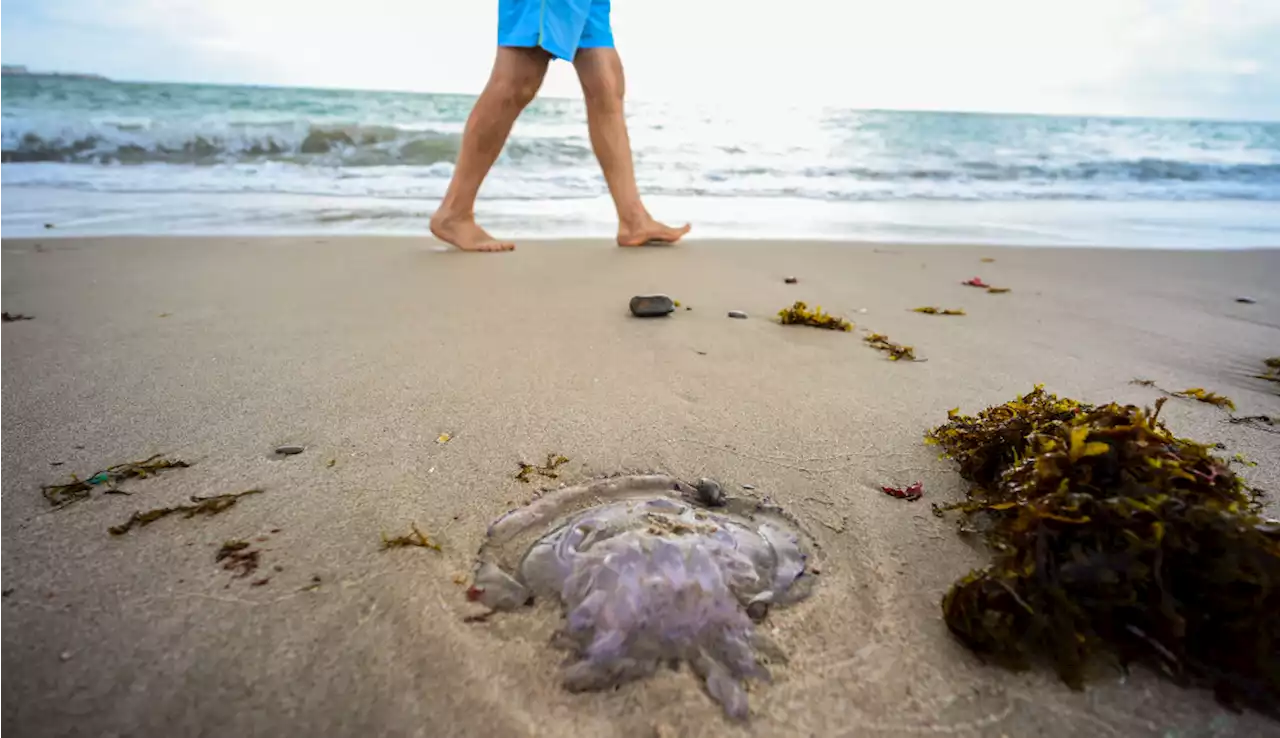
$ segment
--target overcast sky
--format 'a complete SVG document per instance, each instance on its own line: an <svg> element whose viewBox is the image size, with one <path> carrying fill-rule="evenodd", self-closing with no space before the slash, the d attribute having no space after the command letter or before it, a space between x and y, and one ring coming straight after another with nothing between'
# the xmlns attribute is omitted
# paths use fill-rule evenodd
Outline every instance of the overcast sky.
<svg viewBox="0 0 1280 738"><path fill-rule="evenodd" d="M836 106L915 109L977 110L1280 119L1280 0L795 0L789 1L614 0L613 23L633 98L768 103L796 99ZM7 0L3 5L3 61L36 69L97 72L117 79L339 87L477 93L487 77L496 37L496 0ZM549 77L543 94L578 96L571 66L559 62Z"/></svg>

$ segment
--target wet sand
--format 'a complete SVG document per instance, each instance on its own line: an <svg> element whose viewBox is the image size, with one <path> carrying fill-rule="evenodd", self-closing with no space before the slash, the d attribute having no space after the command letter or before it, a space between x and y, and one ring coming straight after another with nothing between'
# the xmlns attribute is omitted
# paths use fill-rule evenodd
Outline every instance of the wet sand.
<svg viewBox="0 0 1280 738"><path fill-rule="evenodd" d="M927 507L962 497L963 481L921 438L955 406L972 412L1042 384L1079 400L1151 403L1159 393L1128 382L1142 376L1170 389L1201 386L1234 398L1242 415L1280 415L1280 396L1250 375L1280 349L1280 250L1212 253L694 241L678 248L620 250L600 241L525 243L513 254L475 256L435 251L427 240L388 238L8 240L3 243L3 309L35 317L3 327L3 725L21 736L361 736L1262 735L1280 732L1278 724L1221 709L1208 692L1180 690L1145 671L1100 674L1085 693L1072 693L1045 668L1017 674L983 664L947 634L937 603L950 582L987 559ZM544 486L625 471L717 478L733 493L771 498L797 517L823 548L820 581L812 599L772 613L765 628L791 658L768 684L751 685L751 722L731 725L688 672L666 672L608 693L568 694L556 682L562 654L546 646L554 622L536 615L506 615L471 624L462 582L488 523ZM1177 399L1161 413L1177 434L1226 446L1262 463L1244 473L1254 484L1280 491L1280 435L1226 422L1223 410ZM191 461L193 466L121 485L133 495L104 495L52 512L39 487L158 452ZM264 489L214 518L171 516L117 538L106 532L134 512L257 487ZM855 321L853 335L776 324L771 316L798 298ZM247 539L262 555L258 571L239 579L214 560L226 539ZM626 312L630 296L658 290L692 307L662 319L636 320ZM858 340L866 328L914 346L921 363L893 363ZM550 452L569 457L559 480L517 481L518 461L542 462ZM407 533L413 523L443 546L380 551L380 536ZM882 495L880 485L924 482L925 499L912 503ZM959 283L975 275L1012 292L995 296ZM919 305L966 309L964 318L914 314ZM270 452L284 442L305 445L304 453L281 459Z"/></svg>

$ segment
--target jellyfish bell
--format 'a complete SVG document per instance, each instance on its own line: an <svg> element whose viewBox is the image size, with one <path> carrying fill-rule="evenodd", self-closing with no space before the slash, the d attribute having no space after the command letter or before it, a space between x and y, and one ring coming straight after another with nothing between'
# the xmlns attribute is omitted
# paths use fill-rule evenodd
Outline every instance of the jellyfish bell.
<svg viewBox="0 0 1280 738"><path fill-rule="evenodd" d="M549 492L529 505L507 513L492 524L479 553L472 598L495 610L515 610L535 598L560 603L566 620L557 642L573 651L576 658L563 672L563 686L573 691L603 689L650 674L663 664L687 662L731 718L747 717L746 678L768 679L759 655L778 651L753 630L773 606L789 604L809 595L813 584L812 566L817 547L779 507L744 498L719 498L709 502L703 483L695 488L663 474L612 478Z"/></svg>

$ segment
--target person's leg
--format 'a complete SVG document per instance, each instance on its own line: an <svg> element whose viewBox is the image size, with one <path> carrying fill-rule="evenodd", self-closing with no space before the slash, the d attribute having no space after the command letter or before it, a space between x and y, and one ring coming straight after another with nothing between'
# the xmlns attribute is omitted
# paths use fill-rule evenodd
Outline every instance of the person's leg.
<svg viewBox="0 0 1280 738"><path fill-rule="evenodd" d="M515 248L513 243L495 239L476 224L474 217L475 200L482 182L499 155L517 117L535 96L543 80L551 56L541 48L500 47L489 81L472 111L465 126L453 177L442 202L430 221L431 232L438 238L460 249L470 251L503 251Z"/></svg>
<svg viewBox="0 0 1280 738"><path fill-rule="evenodd" d="M638 246L650 242L675 242L690 230L689 224L674 229L653 219L642 203L636 183L631 149L623 108L625 81L620 57L611 45L578 48L573 61L584 93L591 144L599 161L616 208L619 221L618 242L619 246Z"/></svg>

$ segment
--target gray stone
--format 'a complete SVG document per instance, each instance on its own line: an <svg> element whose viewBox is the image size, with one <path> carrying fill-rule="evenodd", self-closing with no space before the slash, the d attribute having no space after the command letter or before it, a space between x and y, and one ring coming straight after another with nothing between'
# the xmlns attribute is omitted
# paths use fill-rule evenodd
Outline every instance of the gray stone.
<svg viewBox="0 0 1280 738"><path fill-rule="evenodd" d="M275 452L280 455L292 455L301 454L305 450L303 446L294 444L281 445L275 449Z"/></svg>
<svg viewBox="0 0 1280 738"><path fill-rule="evenodd" d="M745 319L748 317L746 313L742 311L733 310L728 312L728 317L738 319Z"/></svg>
<svg viewBox="0 0 1280 738"><path fill-rule="evenodd" d="M1236 302L1246 304L1255 304L1256 300L1253 298L1245 296L1241 296L1236 298Z"/></svg>
<svg viewBox="0 0 1280 738"><path fill-rule="evenodd" d="M669 296L662 294L638 295L633 297L630 302L630 310L636 317L657 317L664 316L674 311L674 300Z"/></svg>

